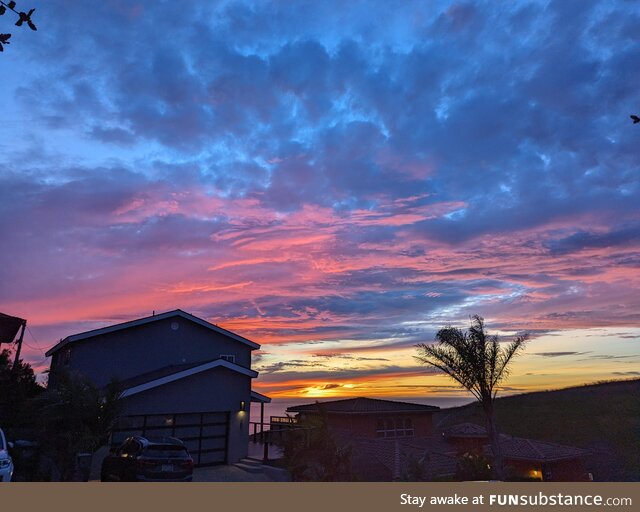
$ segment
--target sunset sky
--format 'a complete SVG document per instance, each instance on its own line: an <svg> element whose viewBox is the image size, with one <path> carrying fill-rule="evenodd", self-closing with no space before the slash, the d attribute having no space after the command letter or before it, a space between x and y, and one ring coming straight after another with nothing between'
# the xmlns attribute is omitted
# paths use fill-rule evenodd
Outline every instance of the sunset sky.
<svg viewBox="0 0 640 512"><path fill-rule="evenodd" d="M18 8L33 8L37 32L13 26L15 15L0 16L0 32L14 33L0 58L0 311L29 320L23 355L40 373L49 367L43 353L63 336L179 307L263 344L252 365L261 373L254 388L275 398L347 396L444 397L466 396L451 381L416 364L414 344L433 340L436 331L447 324L468 327L470 314L484 315L489 330L508 337L526 331L532 339L505 386L505 393L640 376L640 125L633 125L628 115L640 113L640 2L441 2L379 1L211 2L61 1L19 0Z"/></svg>

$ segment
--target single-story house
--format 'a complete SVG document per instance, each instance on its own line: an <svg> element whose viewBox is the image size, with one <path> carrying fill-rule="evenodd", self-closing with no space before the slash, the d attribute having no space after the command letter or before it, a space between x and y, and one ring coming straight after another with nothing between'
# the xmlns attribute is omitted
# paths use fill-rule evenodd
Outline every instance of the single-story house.
<svg viewBox="0 0 640 512"><path fill-rule="evenodd" d="M250 402L266 403L269 398L251 390L251 383L259 374L251 368L251 352L259 348L257 343L178 309L164 313L72 335L61 340L45 354L51 358L49 386L55 387L57 373L64 370L85 377L98 387L104 387L115 380L121 391L121 416L112 436L112 442L117 443L130 435L160 436L169 435L183 439L197 466L235 462L247 456Z"/></svg>

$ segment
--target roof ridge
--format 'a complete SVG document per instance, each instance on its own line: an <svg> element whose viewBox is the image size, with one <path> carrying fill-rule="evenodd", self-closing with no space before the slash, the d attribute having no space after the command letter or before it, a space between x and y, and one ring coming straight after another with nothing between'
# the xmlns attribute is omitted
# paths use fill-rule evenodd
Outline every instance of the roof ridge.
<svg viewBox="0 0 640 512"><path fill-rule="evenodd" d="M527 438L525 438L526 443L527 443L534 452L541 458L546 458L545 454L542 453L533 443L531 439Z"/></svg>
<svg viewBox="0 0 640 512"><path fill-rule="evenodd" d="M165 320L174 316L178 316L213 331L250 346L252 350L260 347L260 345L240 335L219 326L207 320L198 317L180 309L175 309L163 313L157 314L106 326L70 335L61 340L44 354L48 357L66 345L73 342L91 338L102 335L147 324L156 321Z"/></svg>

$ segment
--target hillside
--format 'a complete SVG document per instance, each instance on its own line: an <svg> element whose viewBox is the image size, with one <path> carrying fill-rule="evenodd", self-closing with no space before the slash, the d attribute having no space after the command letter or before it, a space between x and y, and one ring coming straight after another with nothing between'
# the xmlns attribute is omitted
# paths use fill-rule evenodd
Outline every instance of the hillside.
<svg viewBox="0 0 640 512"><path fill-rule="evenodd" d="M640 379L608 382L550 391L529 393L496 399L496 411L498 426L502 432L511 435L566 444L589 449L592 453L587 463L596 480L619 481L640 481ZM465 406L443 410L434 417L434 424L439 428L466 421L484 425L483 413L476 403Z"/></svg>

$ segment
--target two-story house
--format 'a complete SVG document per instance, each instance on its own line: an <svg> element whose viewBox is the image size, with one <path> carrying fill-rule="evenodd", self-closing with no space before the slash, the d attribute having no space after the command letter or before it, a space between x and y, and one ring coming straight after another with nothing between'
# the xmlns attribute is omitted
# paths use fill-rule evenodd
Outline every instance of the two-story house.
<svg viewBox="0 0 640 512"><path fill-rule="evenodd" d="M269 398L251 391L251 381L259 375L251 367L251 352L259 348L257 343L180 310L164 313L65 337L45 354L51 358L50 386L55 386L57 373L62 369L83 376L100 388L115 380L121 389L121 417L113 435L113 442L117 443L129 435L163 436L168 435L183 439L197 465L236 462L247 455L250 402L270 402Z"/></svg>

